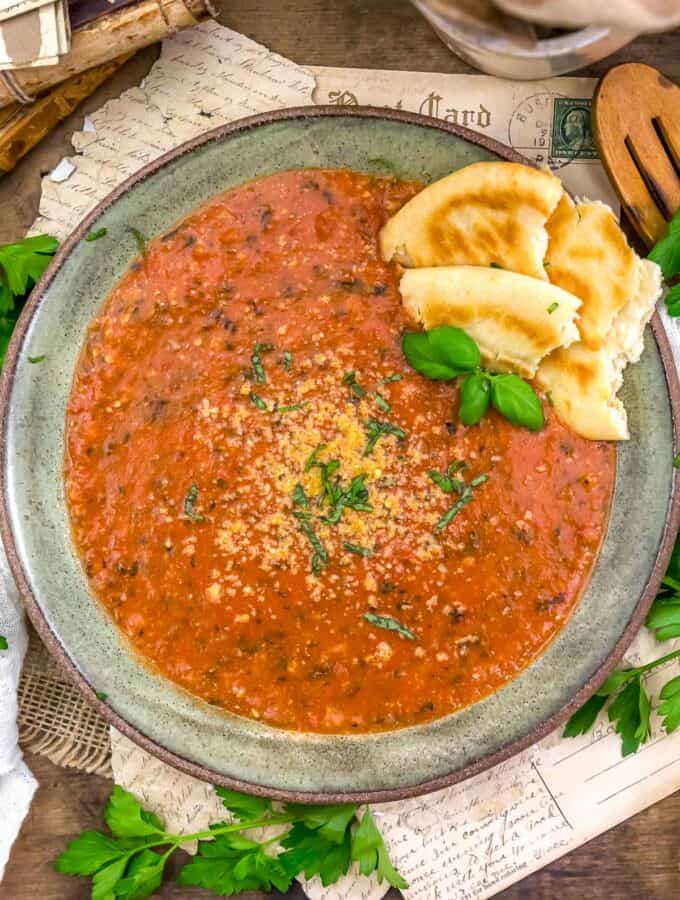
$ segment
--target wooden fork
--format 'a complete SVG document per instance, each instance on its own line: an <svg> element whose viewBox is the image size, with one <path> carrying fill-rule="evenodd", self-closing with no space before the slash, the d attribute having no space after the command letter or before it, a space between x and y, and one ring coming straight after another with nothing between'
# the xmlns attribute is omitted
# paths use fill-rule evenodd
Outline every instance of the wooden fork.
<svg viewBox="0 0 680 900"><path fill-rule="evenodd" d="M595 95L593 112L594 136L599 153L628 220L649 248L666 233L669 220L680 206L680 88L655 69L644 64L628 63L612 68L600 81Z"/></svg>

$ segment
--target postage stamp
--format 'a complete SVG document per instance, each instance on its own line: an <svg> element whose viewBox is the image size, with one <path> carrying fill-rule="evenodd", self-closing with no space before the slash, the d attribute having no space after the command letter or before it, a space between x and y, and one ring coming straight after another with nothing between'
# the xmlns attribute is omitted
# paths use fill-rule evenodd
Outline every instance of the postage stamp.
<svg viewBox="0 0 680 900"><path fill-rule="evenodd" d="M586 99L563 97L555 97L552 121L551 150L551 156L557 158L565 158L596 159L598 155L593 136L591 122L591 99Z"/></svg>

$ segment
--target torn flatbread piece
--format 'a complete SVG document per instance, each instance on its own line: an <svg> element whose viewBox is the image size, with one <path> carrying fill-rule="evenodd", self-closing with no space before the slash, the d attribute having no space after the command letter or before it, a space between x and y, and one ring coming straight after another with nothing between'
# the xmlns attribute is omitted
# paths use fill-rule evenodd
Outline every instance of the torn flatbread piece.
<svg viewBox="0 0 680 900"><path fill-rule="evenodd" d="M582 303L578 325L582 340L589 349L596 350L602 346L619 313L637 292L639 275L638 258L630 246L611 209L601 202L587 202L576 205L565 193L557 208L546 224L549 240L545 264L550 281L580 298Z"/></svg>
<svg viewBox="0 0 680 900"><path fill-rule="evenodd" d="M627 415L623 404L616 395L622 385L624 369L628 363L637 362L642 352L644 327L651 317L662 286L660 268L650 261L638 259L638 288L618 316L615 325L607 336L601 349L592 351L582 341L554 352L541 363L537 371L536 382L549 398L559 419L580 436L593 440L625 440L629 438Z"/></svg>
<svg viewBox="0 0 680 900"><path fill-rule="evenodd" d="M467 166L428 186L409 201L386 223L380 234L380 247L383 259L396 261L407 267L454 265L501 266L515 272L547 280L543 263L548 244L546 222L564 193L560 180L547 171L512 162L481 162Z"/></svg>
<svg viewBox="0 0 680 900"><path fill-rule="evenodd" d="M575 322L580 303L579 299L548 282L505 270L468 266L407 269L400 282L402 301L409 314L427 330L440 325L461 327L478 345L486 366L499 371L511 371L529 378L533 376L541 360L556 348L569 345L580 338Z"/></svg>

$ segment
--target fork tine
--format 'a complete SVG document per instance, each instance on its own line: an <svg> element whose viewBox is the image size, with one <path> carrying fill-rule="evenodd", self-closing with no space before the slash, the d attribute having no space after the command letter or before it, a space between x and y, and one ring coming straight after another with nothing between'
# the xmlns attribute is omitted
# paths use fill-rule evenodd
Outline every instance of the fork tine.
<svg viewBox="0 0 680 900"><path fill-rule="evenodd" d="M658 136L650 118L633 122L625 142L634 162L664 218L669 220L680 205L680 183L673 162L669 159L664 146Z"/></svg>
<svg viewBox="0 0 680 900"><path fill-rule="evenodd" d="M680 121L676 121L663 114L653 120L660 132L667 151L671 156L677 173L680 175Z"/></svg>

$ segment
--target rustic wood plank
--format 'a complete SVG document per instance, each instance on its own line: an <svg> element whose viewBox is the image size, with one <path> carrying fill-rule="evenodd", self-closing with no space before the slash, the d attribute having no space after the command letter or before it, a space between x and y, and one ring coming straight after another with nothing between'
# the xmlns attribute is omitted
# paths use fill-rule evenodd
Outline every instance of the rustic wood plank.
<svg viewBox="0 0 680 900"><path fill-rule="evenodd" d="M335 3L319 0L239 0L217 0L223 22L303 64L395 68L426 71L469 72L470 68L447 50L407 0L341 0ZM542 900L559 895L560 900L607 900L614 897L668 899L680 897L680 870L678 866L677 824L680 820L680 793L676 794L531 876L499 895L504 900ZM13 900L83 900L90 896L86 881L60 875L53 870L50 862L73 836L83 829L101 826L101 811L112 785L106 779L56 767L44 758L33 756L28 761L41 785L10 858L0 895ZM141 53L84 104L78 114L65 121L0 182L0 204L5 213L0 222L0 242L18 238L35 218L40 192L40 177L70 151L70 135L82 126L82 117L142 78L158 54L157 48L149 48ZM642 37L615 55L586 69L582 74L600 75L615 63L643 59L680 82L680 31ZM156 895L167 900L190 900L215 896L206 892L168 884ZM289 900L303 900L300 888L288 893ZM259 900L266 895L249 894L250 900ZM389 892L391 900L399 896L396 891Z"/></svg>

